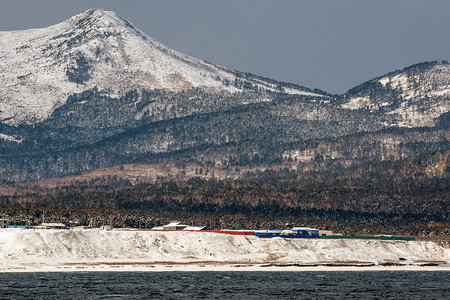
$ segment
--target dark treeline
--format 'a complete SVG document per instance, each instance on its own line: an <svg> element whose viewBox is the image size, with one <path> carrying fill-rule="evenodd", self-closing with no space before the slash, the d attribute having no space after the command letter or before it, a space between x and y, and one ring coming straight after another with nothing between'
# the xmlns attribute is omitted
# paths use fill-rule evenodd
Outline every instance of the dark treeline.
<svg viewBox="0 0 450 300"><path fill-rule="evenodd" d="M385 213L429 215L437 215L441 216L436 221L448 221L449 201L448 197L450 189L444 182L440 183L419 185L366 185L362 186L354 185L349 186L345 185L332 186L319 184L304 186L294 181L266 179L262 177L254 180L211 180L194 179L184 182L165 182L154 184L141 184L132 186L116 187L111 187L107 185L91 188L80 187L55 189L48 192L30 193L12 196L1 196L0 201L4 204L18 204L34 207L49 207L61 209L144 209L179 211L244 213L251 207L259 210L263 214L272 216L303 210L317 209L351 211L362 213Z"/></svg>
<svg viewBox="0 0 450 300"><path fill-rule="evenodd" d="M9 224L34 226L44 222L61 222L69 226L89 226L98 227L104 225L110 225L114 227L149 228L162 225L177 220L185 224L196 225L204 225L214 229L251 229L253 224L253 229L284 229L296 226L307 226L331 229L335 232L347 234L389 234L422 236L429 235L450 235L448 223L436 222L423 222L422 216L411 214L402 215L392 214L357 213L349 211L337 211L313 209L307 210L297 210L295 214L288 213L271 217L263 215L255 207L252 225L251 212L233 214L223 213L160 211L148 209L138 210L82 209L27 208L21 206L3 205L0 208L0 216L9 220Z"/></svg>
<svg viewBox="0 0 450 300"><path fill-rule="evenodd" d="M0 213L15 221L35 225L42 222L45 210L48 218L83 225L113 225L119 227L151 227L175 220L198 225L206 225L215 228L228 228L239 229L250 228L250 214L253 209L255 228L285 228L287 224L313 226L321 228L325 226L344 233L441 234L449 234L450 213L448 196L450 193L448 185L444 183L405 185L385 184L358 186L303 185L281 172L272 176L243 180L204 180L196 179L185 182L168 182L121 187L104 185L96 188L78 187L68 188L36 193L0 197L2 206Z"/></svg>

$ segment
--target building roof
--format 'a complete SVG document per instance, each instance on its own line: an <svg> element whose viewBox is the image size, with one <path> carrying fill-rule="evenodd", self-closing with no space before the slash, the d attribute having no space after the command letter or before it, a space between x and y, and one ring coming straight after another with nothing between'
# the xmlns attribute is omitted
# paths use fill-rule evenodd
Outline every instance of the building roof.
<svg viewBox="0 0 450 300"><path fill-rule="evenodd" d="M318 229L306 227L294 227L290 230L318 230Z"/></svg>
<svg viewBox="0 0 450 300"><path fill-rule="evenodd" d="M62 223L41 223L40 226L53 227L66 227L66 225Z"/></svg>
<svg viewBox="0 0 450 300"><path fill-rule="evenodd" d="M205 230L208 228L205 226L188 226L186 227L182 230L189 231L196 231Z"/></svg>

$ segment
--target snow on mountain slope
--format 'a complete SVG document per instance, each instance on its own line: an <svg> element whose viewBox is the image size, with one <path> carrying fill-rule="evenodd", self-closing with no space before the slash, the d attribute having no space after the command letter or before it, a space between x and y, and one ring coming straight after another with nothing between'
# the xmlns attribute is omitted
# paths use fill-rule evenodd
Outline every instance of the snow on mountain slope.
<svg viewBox="0 0 450 300"><path fill-rule="evenodd" d="M212 233L186 232L119 231L81 230L7 230L0 230L0 270L16 266L51 265L118 263L126 264L141 263L153 264L158 263L226 263L230 264L243 263L365 263L398 262L401 257L404 263L412 263L420 261L450 261L449 251L432 242L356 240L284 239L280 238L262 239L255 236L240 236Z"/></svg>
<svg viewBox="0 0 450 300"><path fill-rule="evenodd" d="M450 64L437 64L420 73L410 74L404 72L397 74L388 75L378 80L385 88L388 84L392 88L401 90L402 92L401 96L408 100L426 96L441 96L443 95L450 96Z"/></svg>
<svg viewBox="0 0 450 300"><path fill-rule="evenodd" d="M225 90L231 92L239 91L233 84L236 79L236 73L175 51L154 40L137 29L127 21L110 11L92 9L56 25L45 28L6 32L0 32L0 117L0 121L10 125L33 124L46 119L57 108L65 103L69 95L96 87L100 91L112 97L120 97L130 90L161 89L176 91L197 87L209 90ZM260 81L256 85L265 89L276 91L276 84ZM286 92L297 94L315 94L299 89L290 89Z"/></svg>
<svg viewBox="0 0 450 300"><path fill-rule="evenodd" d="M450 111L450 64L438 64L423 72L414 75L404 74L400 74L392 76L386 76L378 81L385 87L388 86L401 92L400 97L406 100L397 108L390 113L395 115L399 115L402 120L399 125L405 127L426 126L434 126L433 120L441 115ZM436 99L441 99L444 101L436 101Z"/></svg>
<svg viewBox="0 0 450 300"><path fill-rule="evenodd" d="M352 89L346 93L346 100L340 107L352 110L364 109L372 112L377 111L383 111L394 117L395 123L386 125L406 127L434 126L437 118L441 115L450 111L450 64L444 62L440 63L436 62L430 62L426 63L422 63L408 67L400 71L393 72L381 77L376 78Z"/></svg>

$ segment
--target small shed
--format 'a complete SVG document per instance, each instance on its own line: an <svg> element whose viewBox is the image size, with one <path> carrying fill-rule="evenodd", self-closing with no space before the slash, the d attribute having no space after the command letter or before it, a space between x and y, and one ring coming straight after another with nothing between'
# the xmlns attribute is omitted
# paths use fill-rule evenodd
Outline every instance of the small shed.
<svg viewBox="0 0 450 300"><path fill-rule="evenodd" d="M42 223L38 226L33 227L36 229L65 229L66 227L66 225L62 223Z"/></svg>
<svg viewBox="0 0 450 300"><path fill-rule="evenodd" d="M330 236L334 235L332 231L330 230L319 230L319 236Z"/></svg>
<svg viewBox="0 0 450 300"><path fill-rule="evenodd" d="M5 226L9 224L9 220L8 219L0 218L0 228L5 228Z"/></svg>
<svg viewBox="0 0 450 300"><path fill-rule="evenodd" d="M180 222L172 222L170 223L162 226L163 230L183 230L188 227L188 225L180 224Z"/></svg>

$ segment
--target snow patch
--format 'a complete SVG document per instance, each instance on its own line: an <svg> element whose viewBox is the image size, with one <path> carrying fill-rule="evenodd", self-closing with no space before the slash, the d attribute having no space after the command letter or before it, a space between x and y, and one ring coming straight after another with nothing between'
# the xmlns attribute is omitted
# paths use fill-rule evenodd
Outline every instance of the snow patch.
<svg viewBox="0 0 450 300"><path fill-rule="evenodd" d="M1 134L0 132L0 139L17 143L21 143L23 140L24 139L19 139L15 137L4 134Z"/></svg>
<svg viewBox="0 0 450 300"><path fill-rule="evenodd" d="M425 109L421 107L420 103L412 103L414 104L403 103L396 109L387 114L396 115L398 119L395 124L396 126L412 128L415 127L422 127L426 126L430 127L435 126L437 118L441 115L450 111L450 102L448 101L442 103L430 103Z"/></svg>
<svg viewBox="0 0 450 300"><path fill-rule="evenodd" d="M391 77L385 77L379 80L379 81L385 88L388 83L389 83L391 87L392 88L405 90L409 88L410 84L409 83L409 77L405 74L399 74Z"/></svg>
<svg viewBox="0 0 450 300"><path fill-rule="evenodd" d="M341 105L342 108L347 109L354 110L361 109L367 107L371 104L370 98L368 97L353 97L355 98L350 98L348 102Z"/></svg>

